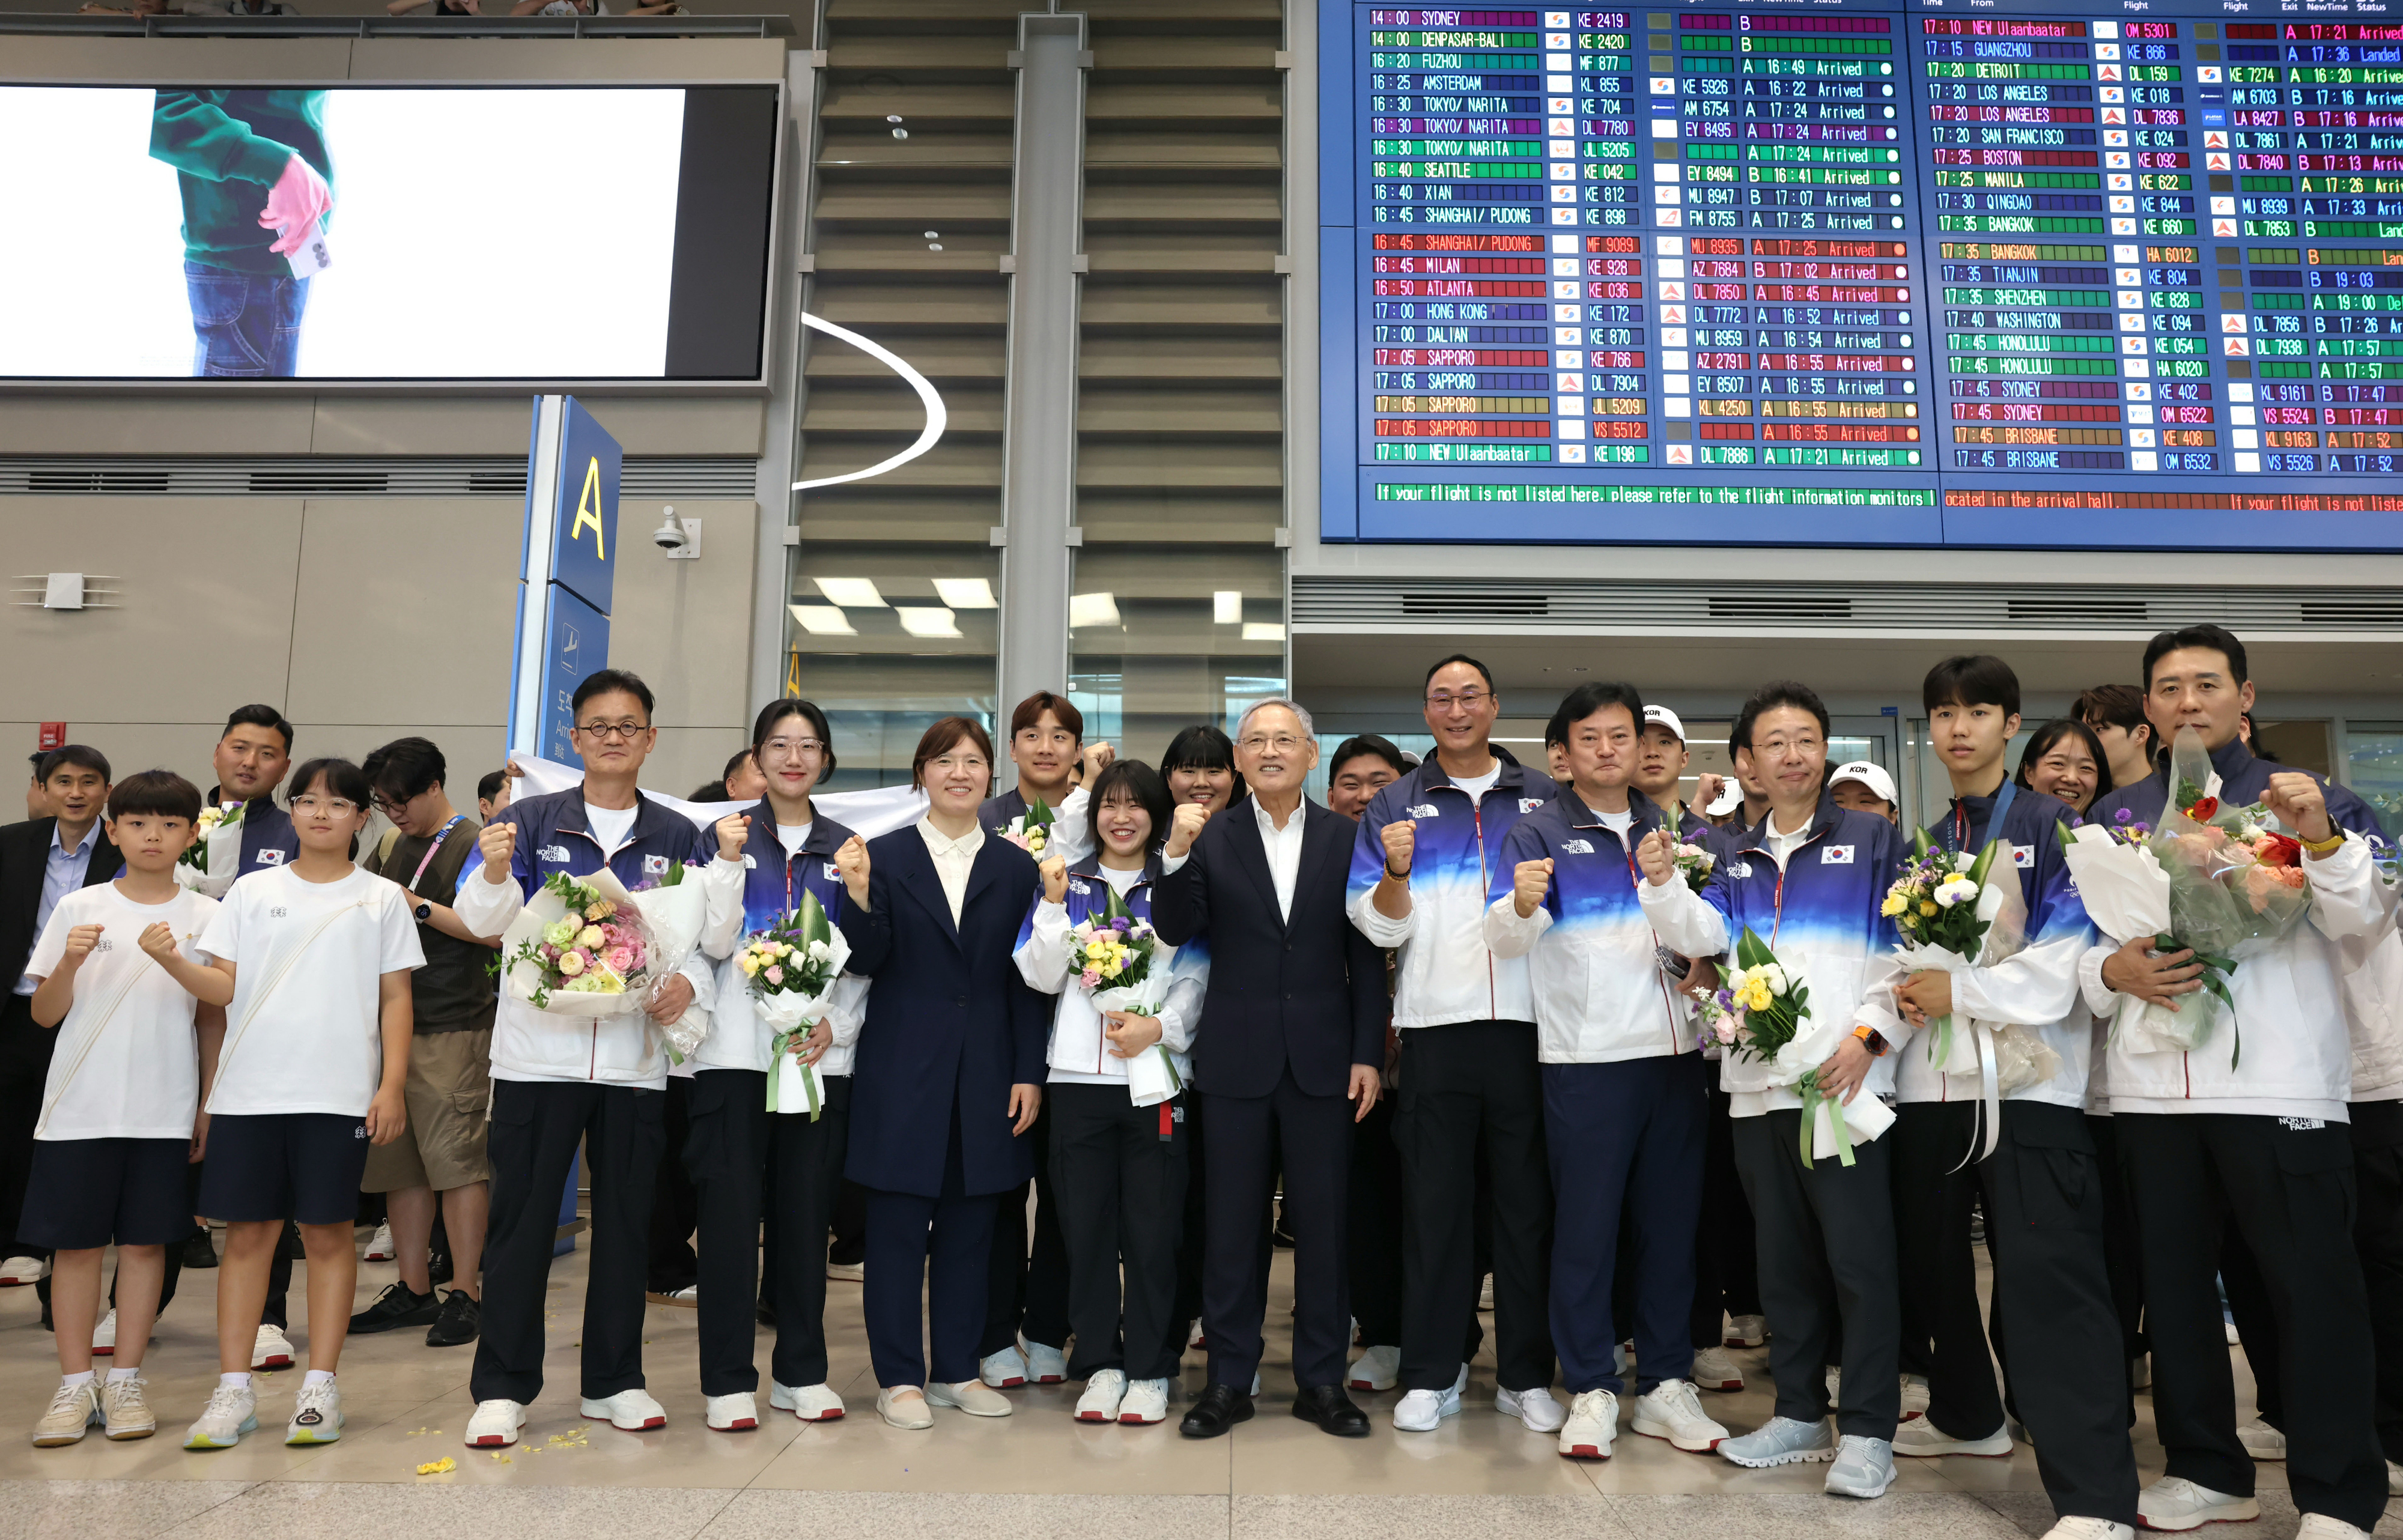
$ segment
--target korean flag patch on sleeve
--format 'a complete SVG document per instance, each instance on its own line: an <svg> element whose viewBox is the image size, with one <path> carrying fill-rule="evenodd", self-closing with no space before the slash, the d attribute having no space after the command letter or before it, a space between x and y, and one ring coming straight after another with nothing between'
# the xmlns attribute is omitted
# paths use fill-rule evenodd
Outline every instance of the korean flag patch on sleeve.
<svg viewBox="0 0 2403 1540"><path fill-rule="evenodd" d="M1821 853L1820 865L1853 865L1854 860L1854 846L1847 844L1824 847Z"/></svg>
<svg viewBox="0 0 2403 1540"><path fill-rule="evenodd" d="M2016 867L2028 868L2034 867L2034 847L2014 847L2012 853L2013 863Z"/></svg>

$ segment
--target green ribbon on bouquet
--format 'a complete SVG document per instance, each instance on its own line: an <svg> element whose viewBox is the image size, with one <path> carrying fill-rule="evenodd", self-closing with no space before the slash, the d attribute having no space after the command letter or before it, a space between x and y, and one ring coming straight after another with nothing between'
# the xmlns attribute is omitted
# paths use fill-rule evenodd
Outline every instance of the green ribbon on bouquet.
<svg viewBox="0 0 2403 1540"><path fill-rule="evenodd" d="M779 1091L785 1057L805 1043L814 1024L810 1029L776 1034L771 1042L771 1070L767 1079L765 1110L771 1113L780 1112ZM822 1113L817 1076L812 1073L813 1066L801 1063L799 1067L810 1120L818 1121Z"/></svg>
<svg viewBox="0 0 2403 1540"><path fill-rule="evenodd" d="M1824 1093L1818 1086L1818 1071L1814 1069L1804 1075L1798 1084L1802 1096L1802 1114L1800 1129L1800 1156L1806 1168L1814 1169L1814 1147L1817 1113L1821 1107L1828 1108L1833 1133L1841 1165L1851 1167L1857 1163L1841 1103L1836 1099Z"/></svg>

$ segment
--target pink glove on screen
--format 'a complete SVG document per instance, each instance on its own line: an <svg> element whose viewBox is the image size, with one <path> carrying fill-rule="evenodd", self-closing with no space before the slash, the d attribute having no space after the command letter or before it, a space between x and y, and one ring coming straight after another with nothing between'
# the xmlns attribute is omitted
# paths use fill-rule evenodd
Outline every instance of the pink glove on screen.
<svg viewBox="0 0 2403 1540"><path fill-rule="evenodd" d="M286 256L299 249L317 220L331 209L332 196L328 184L297 153L291 157L279 179L271 188L257 223L262 227L280 230L283 234L270 248L272 253Z"/></svg>

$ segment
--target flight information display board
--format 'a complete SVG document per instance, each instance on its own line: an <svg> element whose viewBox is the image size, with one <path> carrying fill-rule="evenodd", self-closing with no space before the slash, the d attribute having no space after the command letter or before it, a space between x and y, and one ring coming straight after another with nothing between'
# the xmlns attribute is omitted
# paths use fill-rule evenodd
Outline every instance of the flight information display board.
<svg viewBox="0 0 2403 1540"><path fill-rule="evenodd" d="M2403 4L2378 0L1702 0L1616 9L1412 8L1329 1L1320 10L1324 539L2403 549Z"/></svg>

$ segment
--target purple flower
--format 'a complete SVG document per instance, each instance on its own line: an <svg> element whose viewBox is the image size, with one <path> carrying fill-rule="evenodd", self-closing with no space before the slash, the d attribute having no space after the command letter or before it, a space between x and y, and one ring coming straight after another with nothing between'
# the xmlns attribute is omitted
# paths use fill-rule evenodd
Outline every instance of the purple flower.
<svg viewBox="0 0 2403 1540"><path fill-rule="evenodd" d="M2117 809L2113 816L2116 822L2125 824L2130 822L2132 816L2132 810L2125 808Z"/></svg>

